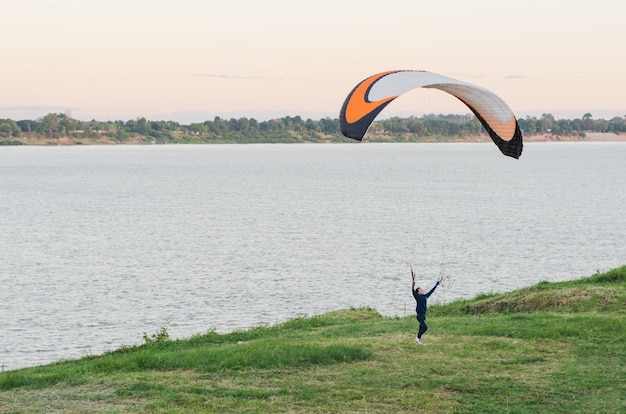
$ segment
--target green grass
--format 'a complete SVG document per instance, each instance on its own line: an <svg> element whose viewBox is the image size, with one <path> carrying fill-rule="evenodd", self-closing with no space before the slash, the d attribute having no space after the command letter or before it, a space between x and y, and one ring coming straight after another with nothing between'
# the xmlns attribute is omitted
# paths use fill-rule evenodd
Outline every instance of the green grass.
<svg viewBox="0 0 626 414"><path fill-rule="evenodd" d="M279 325L223 334L211 332L184 340L170 340L165 330L151 337L141 346L127 347L102 355L0 373L0 413L68 412L73 413L180 413L275 413L412 413L416 412L475 413L626 413L626 266L571 282L544 283L505 294L482 295L476 299L429 306L429 331L425 336L425 347L413 343L417 324L414 317L386 318L371 309L351 309L308 318L298 318Z"/></svg>

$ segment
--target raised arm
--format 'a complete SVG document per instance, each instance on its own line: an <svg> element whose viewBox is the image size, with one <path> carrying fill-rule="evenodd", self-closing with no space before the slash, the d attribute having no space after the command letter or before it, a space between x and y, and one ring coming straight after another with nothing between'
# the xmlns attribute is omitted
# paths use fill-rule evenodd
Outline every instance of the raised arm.
<svg viewBox="0 0 626 414"><path fill-rule="evenodd" d="M435 290L440 284L440 283L441 282L437 281L434 287L427 293L426 292L426 297L429 297Z"/></svg>

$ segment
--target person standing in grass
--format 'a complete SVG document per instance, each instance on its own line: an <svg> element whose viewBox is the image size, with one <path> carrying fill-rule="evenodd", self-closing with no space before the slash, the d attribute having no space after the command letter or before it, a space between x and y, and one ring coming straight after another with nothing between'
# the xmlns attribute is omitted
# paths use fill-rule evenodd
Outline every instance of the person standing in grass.
<svg viewBox="0 0 626 414"><path fill-rule="evenodd" d="M426 322L427 300L435 290L440 284L438 280L435 285L428 293L424 293L423 289L421 287L415 288L415 275L411 267L412 285L412 292L415 299L417 303L416 308L416 316L419 323L419 328L418 333L415 340L418 345L422 345L421 337L428 329Z"/></svg>

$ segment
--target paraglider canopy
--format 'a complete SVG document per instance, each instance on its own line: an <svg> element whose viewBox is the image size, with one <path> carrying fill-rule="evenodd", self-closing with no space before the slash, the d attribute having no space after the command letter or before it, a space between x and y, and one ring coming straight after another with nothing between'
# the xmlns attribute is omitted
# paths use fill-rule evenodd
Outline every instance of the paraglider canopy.
<svg viewBox="0 0 626 414"><path fill-rule="evenodd" d="M340 114L340 128L343 135L352 139L362 140L370 125L382 110L391 102L399 96L409 91L420 87L437 89L449 93L465 104L475 115L503 154L518 159L522 152L522 135L516 118L506 103L491 91L476 85L426 71L404 70L395 70L372 75L355 86L344 102Z"/></svg>

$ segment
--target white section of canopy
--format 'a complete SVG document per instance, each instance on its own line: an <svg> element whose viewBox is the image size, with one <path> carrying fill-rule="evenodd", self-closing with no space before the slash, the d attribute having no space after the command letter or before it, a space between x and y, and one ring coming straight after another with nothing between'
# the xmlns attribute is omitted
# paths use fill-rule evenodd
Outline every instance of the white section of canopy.
<svg viewBox="0 0 626 414"><path fill-rule="evenodd" d="M503 140L510 140L515 134L515 118L511 110L505 102L492 92L479 86L434 73L423 71L400 71L384 76L373 84L366 98L370 102L378 101L393 96L398 96L419 87L438 89L448 93L460 99L473 108Z"/></svg>

